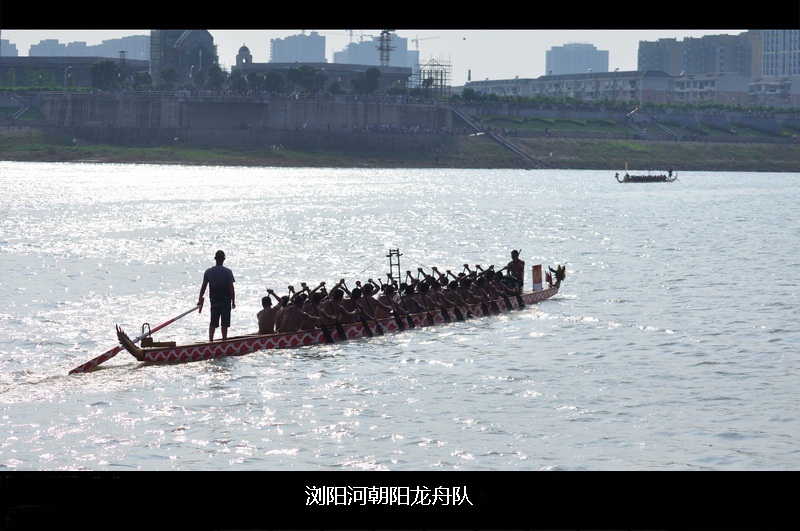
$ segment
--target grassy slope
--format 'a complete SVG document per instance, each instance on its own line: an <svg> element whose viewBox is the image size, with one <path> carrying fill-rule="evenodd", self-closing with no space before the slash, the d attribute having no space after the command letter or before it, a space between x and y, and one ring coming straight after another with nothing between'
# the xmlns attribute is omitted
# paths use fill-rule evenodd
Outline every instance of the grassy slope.
<svg viewBox="0 0 800 531"><path fill-rule="evenodd" d="M45 140L40 133L0 135L0 160L37 161L72 161L259 166L372 167L526 168L533 165L493 140L488 135L439 137L419 152L388 153L322 152L293 152L286 150L239 151L215 149L191 149L178 147L124 148L101 145L67 145ZM680 171L749 171L800 172L800 143L739 143L618 139L576 139L510 136L510 140L540 161L536 166L567 169L623 170L626 162L632 171L674 169Z"/></svg>

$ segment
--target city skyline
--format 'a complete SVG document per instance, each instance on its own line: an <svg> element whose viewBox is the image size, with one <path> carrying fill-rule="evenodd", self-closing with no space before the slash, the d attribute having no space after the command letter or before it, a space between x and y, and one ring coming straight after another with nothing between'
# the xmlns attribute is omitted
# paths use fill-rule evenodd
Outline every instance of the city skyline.
<svg viewBox="0 0 800 531"><path fill-rule="evenodd" d="M688 38L698 38L707 35L737 35L747 30L484 30L424 29L420 30L396 30L393 34L408 40L408 49L418 49L422 64L431 59L449 63L452 69L451 84L457 86L465 84L468 80L534 78L545 75L546 50L571 43L587 43L609 52L609 70L636 71L639 41L653 42L663 38L674 38L679 41ZM229 71L241 46L247 46L255 63L268 63L270 40L314 31L326 37L326 61L332 63L334 52L341 51L351 42L357 42L379 36L382 30L209 30L216 46L221 68ZM3 30L0 38L15 44L20 56L27 56L31 46L47 39L54 39L61 43L84 42L88 45L96 45L106 40L138 35L150 35L150 30Z"/></svg>

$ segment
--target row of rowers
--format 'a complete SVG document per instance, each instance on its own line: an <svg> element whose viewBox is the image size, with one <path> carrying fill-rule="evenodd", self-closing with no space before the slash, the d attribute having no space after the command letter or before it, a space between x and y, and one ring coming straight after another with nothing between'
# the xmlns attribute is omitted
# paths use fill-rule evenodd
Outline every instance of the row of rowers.
<svg viewBox="0 0 800 531"><path fill-rule="evenodd" d="M291 332L307 329L319 328L321 323L327 327L358 322L363 318L380 320L392 316L404 318L408 314L427 312L442 308L464 307L469 304L478 304L521 293L522 282L510 275L503 275L503 269L495 271L494 266L484 269L478 264L473 271L465 264L465 273L454 275L449 269L445 275L435 268L431 269L436 276L424 273L419 267L417 277L413 277L410 271L406 271L406 282L377 283L371 278L364 284L356 280L356 287L349 291L343 278L328 292L325 281L312 289L305 283L301 283L301 290L297 291L290 285L288 295L279 296L271 289L267 289L268 295L262 298L263 309L257 313L260 334ZM273 306L272 297L277 302Z"/></svg>

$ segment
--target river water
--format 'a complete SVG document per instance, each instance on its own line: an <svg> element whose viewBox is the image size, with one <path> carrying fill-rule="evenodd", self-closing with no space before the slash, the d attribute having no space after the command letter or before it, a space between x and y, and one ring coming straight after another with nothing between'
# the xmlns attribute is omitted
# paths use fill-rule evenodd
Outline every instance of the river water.
<svg viewBox="0 0 800 531"><path fill-rule="evenodd" d="M675 183L618 184L610 171L250 168L0 162L0 432L0 469L7 471L615 471L780 471L800 469L798 286L800 260L798 174L681 172ZM171 366L142 365L124 351L91 373L68 375L69 370L116 346L115 324L138 336L145 321L153 327L193 307L203 275L219 247L236 277L237 303L230 335L255 332L260 301L268 287L284 294L289 284L386 279L389 249L400 249L401 269L460 269L464 263L503 266L516 247L527 264L566 265L567 277L558 296L523 311L348 342ZM190 314L155 334L157 340L192 341L207 337L208 313Z"/></svg>

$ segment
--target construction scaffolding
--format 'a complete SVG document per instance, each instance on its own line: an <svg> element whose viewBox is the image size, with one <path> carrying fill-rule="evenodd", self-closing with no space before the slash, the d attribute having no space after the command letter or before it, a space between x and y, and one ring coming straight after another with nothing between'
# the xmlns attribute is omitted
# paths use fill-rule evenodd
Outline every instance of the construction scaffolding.
<svg viewBox="0 0 800 531"><path fill-rule="evenodd" d="M418 74L417 86L426 89L430 89L433 93L445 96L449 95L451 86L450 87L452 68L451 63L440 60L429 59L427 63L419 65Z"/></svg>

